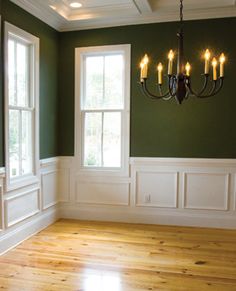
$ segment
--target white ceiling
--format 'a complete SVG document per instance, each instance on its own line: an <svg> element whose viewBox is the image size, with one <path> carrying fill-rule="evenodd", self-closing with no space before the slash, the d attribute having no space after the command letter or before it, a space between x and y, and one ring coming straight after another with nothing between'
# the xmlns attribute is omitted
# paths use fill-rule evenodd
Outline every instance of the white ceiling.
<svg viewBox="0 0 236 291"><path fill-rule="evenodd" d="M179 0L10 0L56 29L60 31L78 30L105 27L118 26L131 24L152 23L157 22L174 21L179 19ZM186 20L195 19L200 19L226 17L236 16L236 0L184 0L184 17ZM70 8L70 2L81 2L82 8Z"/></svg>

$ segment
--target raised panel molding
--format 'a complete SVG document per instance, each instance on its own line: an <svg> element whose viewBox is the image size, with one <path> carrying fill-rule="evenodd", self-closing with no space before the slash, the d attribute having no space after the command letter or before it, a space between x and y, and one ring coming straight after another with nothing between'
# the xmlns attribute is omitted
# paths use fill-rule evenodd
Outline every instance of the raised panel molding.
<svg viewBox="0 0 236 291"><path fill-rule="evenodd" d="M77 181L76 186L76 202L84 204L89 204L112 205L123 205L129 206L129 183L125 182L111 182L83 181Z"/></svg>
<svg viewBox="0 0 236 291"><path fill-rule="evenodd" d="M38 188L37 188L9 197L4 201L5 219L6 228L7 228L16 224L26 219L35 215L40 212L40 198L39 194L40 192Z"/></svg>
<svg viewBox="0 0 236 291"><path fill-rule="evenodd" d="M69 201L70 197L70 184L71 170L66 168L67 169L60 169L58 172L58 191L59 201L63 201L64 202Z"/></svg>
<svg viewBox="0 0 236 291"><path fill-rule="evenodd" d="M42 185L41 191L42 195L42 204L43 210L53 206L58 203L58 170L52 170L50 171L49 171L42 173L42 179L41 177Z"/></svg>
<svg viewBox="0 0 236 291"><path fill-rule="evenodd" d="M137 171L136 174L136 197L135 195L136 206L151 207L156 207L175 208L177 207L178 197L178 172L171 172L149 171Z"/></svg>
<svg viewBox="0 0 236 291"><path fill-rule="evenodd" d="M210 210L229 210L229 174L222 173L206 172L189 172L184 174L184 203L183 207L187 209Z"/></svg>

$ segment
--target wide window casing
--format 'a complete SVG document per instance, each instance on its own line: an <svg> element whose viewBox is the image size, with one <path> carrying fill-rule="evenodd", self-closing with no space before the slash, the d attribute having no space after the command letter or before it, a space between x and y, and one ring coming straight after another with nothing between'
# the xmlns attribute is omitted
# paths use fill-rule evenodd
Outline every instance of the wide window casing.
<svg viewBox="0 0 236 291"><path fill-rule="evenodd" d="M8 23L5 23L5 113L5 136L6 158L6 166L7 186L8 190L36 182L38 181L39 167L39 158L38 105L39 66L39 39L32 35Z"/></svg>
<svg viewBox="0 0 236 291"><path fill-rule="evenodd" d="M76 155L81 171L93 173L103 171L111 173L123 174L127 174L128 170L129 148L129 111L130 89L130 45L117 45L113 46L108 46L81 48L76 48L76 60L75 69L76 73L75 82L75 91L76 95L75 106L75 117L76 115L75 127L76 143L75 141Z"/></svg>

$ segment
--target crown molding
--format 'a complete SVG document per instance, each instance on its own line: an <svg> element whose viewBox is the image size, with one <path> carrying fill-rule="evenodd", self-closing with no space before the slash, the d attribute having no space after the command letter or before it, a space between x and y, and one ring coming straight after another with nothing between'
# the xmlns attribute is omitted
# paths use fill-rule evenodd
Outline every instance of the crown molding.
<svg viewBox="0 0 236 291"><path fill-rule="evenodd" d="M173 9L163 9L152 12L151 7L146 4L140 5L141 1L136 0L134 1L142 13L140 14L137 10L135 15L122 14L122 16L116 17L112 15L94 18L75 20L69 20L63 17L51 9L44 6L38 1L26 0L10 0L14 3L55 29L62 32L67 31L83 30L130 25L167 22L178 21L179 19L179 15L178 6ZM221 18L236 17L236 10L235 1L232 1L232 5L224 7L200 9L186 9L184 16L185 20L195 20L208 19Z"/></svg>
<svg viewBox="0 0 236 291"><path fill-rule="evenodd" d="M66 25L66 20L60 15L56 13L51 9L44 9L41 4L40 6L40 1L33 1L33 4L31 1L27 0L9 0L12 2L34 16L50 26L55 29L59 31Z"/></svg>

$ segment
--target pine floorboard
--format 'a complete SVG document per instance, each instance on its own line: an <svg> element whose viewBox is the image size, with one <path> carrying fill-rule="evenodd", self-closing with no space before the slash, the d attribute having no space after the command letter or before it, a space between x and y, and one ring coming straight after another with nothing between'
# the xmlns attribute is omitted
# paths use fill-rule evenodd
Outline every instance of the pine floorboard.
<svg viewBox="0 0 236 291"><path fill-rule="evenodd" d="M132 291L151 290L226 291L236 291L236 230L230 230L150 225L66 220L59 221L25 241L15 248L0 257L0 289L14 291L33 291L44 290L51 291L61 290L80 291Z"/></svg>

